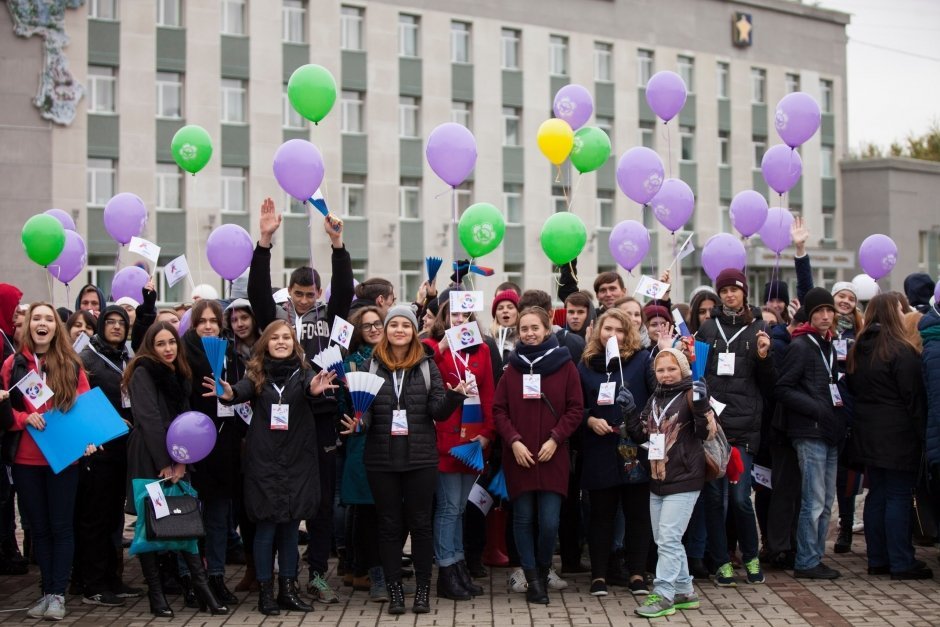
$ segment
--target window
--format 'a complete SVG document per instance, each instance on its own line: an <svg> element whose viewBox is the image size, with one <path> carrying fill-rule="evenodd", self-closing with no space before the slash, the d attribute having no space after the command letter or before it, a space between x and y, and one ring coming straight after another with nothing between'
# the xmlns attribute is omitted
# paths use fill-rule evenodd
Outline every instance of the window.
<svg viewBox="0 0 940 627"><path fill-rule="evenodd" d="M361 176L349 175L344 175L342 185L342 211L344 217L354 217L356 218L365 217L365 178Z"/></svg>
<svg viewBox="0 0 940 627"><path fill-rule="evenodd" d="M595 125L607 134L608 138L610 138L612 143L613 137L614 118L605 116L595 116ZM613 146L611 151L613 154Z"/></svg>
<svg viewBox="0 0 940 627"><path fill-rule="evenodd" d="M601 190L597 191L596 208L597 213L596 220L597 227L603 229L611 229L614 225L614 196L613 192L605 190Z"/></svg>
<svg viewBox="0 0 940 627"><path fill-rule="evenodd" d="M504 266L505 280L514 283L524 289L524 264L509 263L505 263Z"/></svg>
<svg viewBox="0 0 940 627"><path fill-rule="evenodd" d="M399 105L400 133L400 137L407 138L416 138L420 136L420 99L413 97L401 96Z"/></svg>
<svg viewBox="0 0 940 627"><path fill-rule="evenodd" d="M517 107L504 107L502 111L504 125L503 142L504 146L521 146L521 109Z"/></svg>
<svg viewBox="0 0 940 627"><path fill-rule="evenodd" d="M553 213L560 213L568 210L568 201L564 194L564 189L557 187L553 187L552 192L552 203Z"/></svg>
<svg viewBox="0 0 940 627"><path fill-rule="evenodd" d="M451 40L452 62L466 64L471 63L471 25L465 22L451 21Z"/></svg>
<svg viewBox="0 0 940 627"><path fill-rule="evenodd" d="M728 131L719 131L718 138L718 162L720 166L730 166L730 135Z"/></svg>
<svg viewBox="0 0 940 627"><path fill-rule="evenodd" d="M400 218L405 219L421 219L421 200L420 179L402 178L400 182L399 207L400 207Z"/></svg>
<svg viewBox="0 0 940 627"><path fill-rule="evenodd" d="M116 89L114 69L106 66L89 66L87 82L88 104L88 113L116 113L115 99Z"/></svg>
<svg viewBox="0 0 940 627"><path fill-rule="evenodd" d="M114 194L116 173L114 160L108 159L100 159L88 158L87 163L87 194L86 201L89 206L104 207Z"/></svg>
<svg viewBox="0 0 940 627"><path fill-rule="evenodd" d="M833 81L824 79L820 81L820 104L822 113L833 113Z"/></svg>
<svg viewBox="0 0 940 627"><path fill-rule="evenodd" d="M637 55L637 73L638 87L645 87L653 74L654 66L654 52L649 50L639 49Z"/></svg>
<svg viewBox="0 0 940 627"><path fill-rule="evenodd" d="M680 126L680 161L687 162L695 161L694 127Z"/></svg>
<svg viewBox="0 0 940 627"><path fill-rule="evenodd" d="M679 55L677 61L678 69L678 73L685 83L688 93L694 93L694 58L687 56Z"/></svg>
<svg viewBox="0 0 940 627"><path fill-rule="evenodd" d="M730 213L730 207L727 205L720 206L721 220L721 224L722 232L731 233L733 232L733 225L731 224Z"/></svg>
<svg viewBox="0 0 940 627"><path fill-rule="evenodd" d="M222 34L233 35L245 35L245 0L222 0L221 11L221 17L222 21L221 30Z"/></svg>
<svg viewBox="0 0 940 627"><path fill-rule="evenodd" d="M835 233L836 224L835 207L822 207L823 229L823 240L835 242L836 238L836 231Z"/></svg>
<svg viewBox="0 0 940 627"><path fill-rule="evenodd" d="M464 126L470 130L472 130L472 108L471 103L459 101L452 101L451 116L451 121Z"/></svg>
<svg viewBox="0 0 940 627"><path fill-rule="evenodd" d="M473 191L472 190L472 184L468 183L465 183L456 189L458 216L461 216L466 209L472 204Z"/></svg>
<svg viewBox="0 0 940 627"><path fill-rule="evenodd" d="M820 151L820 166L821 164L820 175L823 178L833 178L834 172L833 146L826 145L822 145Z"/></svg>
<svg viewBox="0 0 940 627"><path fill-rule="evenodd" d="M298 215L307 215L310 208L307 204L294 198L285 192L283 195L282 206L287 207L287 213Z"/></svg>
<svg viewBox="0 0 940 627"><path fill-rule="evenodd" d="M282 98L282 127L286 129L303 130L307 130L307 120L296 111L291 104L288 95L286 83L283 87Z"/></svg>
<svg viewBox="0 0 940 627"><path fill-rule="evenodd" d="M283 0L282 13L282 38L284 42L297 43L306 43L305 30L305 20L306 9L303 0Z"/></svg>
<svg viewBox="0 0 940 627"><path fill-rule="evenodd" d="M796 92L800 90L800 75L793 73L787 73L785 76L785 90L787 94L791 93Z"/></svg>
<svg viewBox="0 0 940 627"><path fill-rule="evenodd" d="M725 62L718 62L716 66L717 98L722 99L728 99L730 96L730 65Z"/></svg>
<svg viewBox="0 0 940 627"><path fill-rule="evenodd" d="M400 274L401 274L399 294L405 303L416 295L423 279L423 274L424 262L403 262L400 263Z"/></svg>
<svg viewBox="0 0 940 627"><path fill-rule="evenodd" d="M221 174L222 198L221 211L224 213L245 213L247 210L247 172L245 168L229 167L221 167Z"/></svg>
<svg viewBox="0 0 940 627"><path fill-rule="evenodd" d="M520 55L521 31L514 29L503 28L501 31L501 55L502 69L506 69L515 70L520 68Z"/></svg>
<svg viewBox="0 0 940 627"><path fill-rule="evenodd" d="M182 117L182 75L178 73L164 72L157 72L156 77L157 118L178 119Z"/></svg>
<svg viewBox="0 0 940 627"><path fill-rule="evenodd" d="M640 122L638 132L638 141L639 145L655 150L655 122Z"/></svg>
<svg viewBox="0 0 940 627"><path fill-rule="evenodd" d="M117 4L116 0L89 0L88 6L89 8L89 17L104 20L117 20Z"/></svg>
<svg viewBox="0 0 940 627"><path fill-rule="evenodd" d="M363 8L344 5L341 9L341 48L344 50L364 50L363 33L363 22L364 12Z"/></svg>
<svg viewBox="0 0 940 627"><path fill-rule="evenodd" d="M505 209L505 219L507 224L521 224L523 221L523 198L522 200L523 186L519 184L504 183L503 198Z"/></svg>
<svg viewBox="0 0 940 627"><path fill-rule="evenodd" d="M356 91L343 91L341 98L341 130L343 133L356 134L364 132L364 112L363 93Z"/></svg>
<svg viewBox="0 0 940 627"><path fill-rule="evenodd" d="M399 55L403 57L419 57L419 17L406 14L399 14Z"/></svg>
<svg viewBox="0 0 940 627"><path fill-rule="evenodd" d="M613 72L612 68L613 60L612 44L600 42L595 42L594 47L594 75L595 81L604 82L611 82Z"/></svg>
<svg viewBox="0 0 940 627"><path fill-rule="evenodd" d="M247 120L246 110L247 106L246 81L238 79L221 79L221 122L226 123L245 123Z"/></svg>
<svg viewBox="0 0 940 627"><path fill-rule="evenodd" d="M181 27L181 21L180 0L157 0L157 25L165 27Z"/></svg>
<svg viewBox="0 0 940 627"><path fill-rule="evenodd" d="M766 145L767 139L765 136L753 136L752 139L753 152L754 160L751 167L756 170L760 170L763 157L767 147Z"/></svg>
<svg viewBox="0 0 940 627"><path fill-rule="evenodd" d="M565 36L551 35L549 45L549 64L550 74L554 76L568 76L568 40Z"/></svg>
<svg viewBox="0 0 940 627"><path fill-rule="evenodd" d="M181 196L182 184L182 177L180 170L176 164L164 163L158 163L156 167L155 182L155 207L159 210L182 210Z"/></svg>
<svg viewBox="0 0 940 627"><path fill-rule="evenodd" d="M762 104L766 103L766 70L759 68L751 68L751 84L752 88L751 93L751 99L753 104Z"/></svg>

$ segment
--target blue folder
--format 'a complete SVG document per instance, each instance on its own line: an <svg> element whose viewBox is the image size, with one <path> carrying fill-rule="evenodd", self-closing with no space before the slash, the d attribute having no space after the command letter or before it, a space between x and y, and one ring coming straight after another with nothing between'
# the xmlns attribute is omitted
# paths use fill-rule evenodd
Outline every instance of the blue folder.
<svg viewBox="0 0 940 627"><path fill-rule="evenodd" d="M100 446L127 433L129 429L100 388L93 388L88 392L80 395L70 410L66 412L55 409L42 414L47 426L42 432L28 425L28 431L45 457L54 473L58 473L83 456L86 448L90 444Z"/></svg>

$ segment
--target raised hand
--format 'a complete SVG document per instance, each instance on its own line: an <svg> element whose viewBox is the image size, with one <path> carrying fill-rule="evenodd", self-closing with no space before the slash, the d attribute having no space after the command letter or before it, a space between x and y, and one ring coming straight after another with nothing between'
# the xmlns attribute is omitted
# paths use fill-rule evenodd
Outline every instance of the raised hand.
<svg viewBox="0 0 940 627"><path fill-rule="evenodd" d="M261 235L260 234L259 244L264 247L270 247L272 238L274 234L280 226L282 219L282 215L277 212L272 199L269 197L263 201L260 214L259 226Z"/></svg>
<svg viewBox="0 0 940 627"><path fill-rule="evenodd" d="M805 247L810 235L810 230L806 227L805 222L802 216L795 216L790 230L792 239L796 247L796 256L801 257L805 254Z"/></svg>
<svg viewBox="0 0 940 627"><path fill-rule="evenodd" d="M227 401L234 398L234 393L229 383L223 379L220 383L223 389L223 393L221 395L217 394L217 391L214 378L206 376L203 380L202 386L209 391L203 393L202 397L212 397L216 396L221 399Z"/></svg>
<svg viewBox="0 0 940 627"><path fill-rule="evenodd" d="M616 399L616 400L624 412L628 414L632 412L636 409L636 405L635 400L630 390L623 386L622 385Z"/></svg>
<svg viewBox="0 0 940 627"><path fill-rule="evenodd" d="M324 218L324 230L331 240L331 244L333 248L341 248L343 245L342 237L344 225L343 220L331 214Z"/></svg>

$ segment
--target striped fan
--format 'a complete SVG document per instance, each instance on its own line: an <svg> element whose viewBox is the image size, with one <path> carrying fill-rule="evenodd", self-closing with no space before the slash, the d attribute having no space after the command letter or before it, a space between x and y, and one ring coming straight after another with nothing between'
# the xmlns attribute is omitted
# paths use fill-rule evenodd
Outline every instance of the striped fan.
<svg viewBox="0 0 940 627"><path fill-rule="evenodd" d="M482 451L482 446L478 441L468 442L468 443L456 446L450 449L449 453L454 457L469 467L477 472L482 472L484 467Z"/></svg>
<svg viewBox="0 0 940 627"><path fill-rule="evenodd" d="M694 381L700 380L704 376L708 358L710 346L707 342L695 341L695 361L691 364L692 368L692 377Z"/></svg>
<svg viewBox="0 0 940 627"><path fill-rule="evenodd" d="M443 262L443 259L439 257L429 256L426 259L426 265L429 282L433 282Z"/></svg>
<svg viewBox="0 0 940 627"><path fill-rule="evenodd" d="M501 467L493 477L488 488L489 491L493 496L508 500L509 497L504 473Z"/></svg>
<svg viewBox="0 0 940 627"><path fill-rule="evenodd" d="M343 380L347 377L343 364L343 358L339 347L334 345L325 349L319 353L313 358L313 362L323 370L335 372L338 379Z"/></svg>
<svg viewBox="0 0 940 627"><path fill-rule="evenodd" d="M216 394L221 396L224 392L220 382L222 372L227 348L227 340L217 337L202 337L201 340L214 377L216 388Z"/></svg>
<svg viewBox="0 0 940 627"><path fill-rule="evenodd" d="M355 410L356 432L361 432L361 418L371 405L377 393L384 383L384 379L374 374L366 372L351 372L346 375L346 383L351 397L354 410Z"/></svg>

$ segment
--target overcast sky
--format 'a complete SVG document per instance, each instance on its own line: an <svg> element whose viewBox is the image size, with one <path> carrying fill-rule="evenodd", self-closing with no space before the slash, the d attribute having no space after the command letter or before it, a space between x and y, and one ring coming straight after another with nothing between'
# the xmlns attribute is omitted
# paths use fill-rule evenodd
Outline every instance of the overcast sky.
<svg viewBox="0 0 940 627"><path fill-rule="evenodd" d="M892 141L925 132L934 120L940 123L940 0L821 0L818 4L823 7L851 13L851 23L848 27L848 105L849 147L853 151L862 143L874 143L886 148Z"/></svg>

